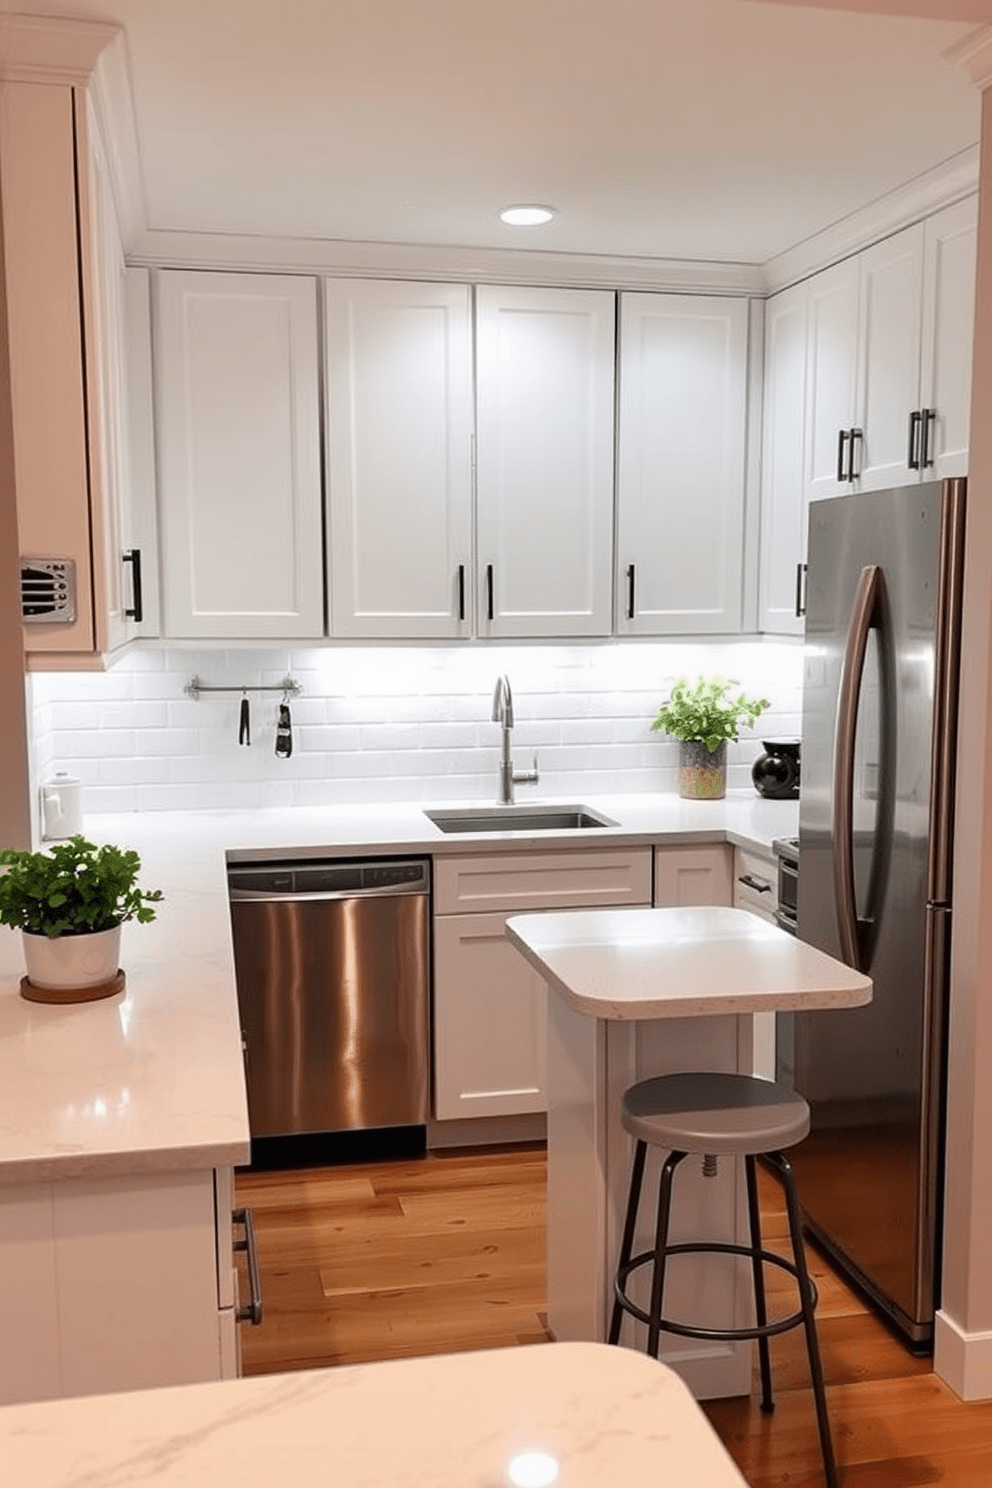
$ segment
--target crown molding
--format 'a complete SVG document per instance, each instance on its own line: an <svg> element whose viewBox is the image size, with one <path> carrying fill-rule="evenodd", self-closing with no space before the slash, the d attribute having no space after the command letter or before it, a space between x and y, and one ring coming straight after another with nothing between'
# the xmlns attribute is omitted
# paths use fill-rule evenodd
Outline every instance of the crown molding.
<svg viewBox="0 0 992 1488"><path fill-rule="evenodd" d="M956 202L978 192L979 147L975 144L940 166L908 182L856 212L767 261L764 267L764 293L771 294L785 288Z"/></svg>
<svg viewBox="0 0 992 1488"><path fill-rule="evenodd" d="M114 40L122 28L105 22L14 14L0 15L0 79L7 81L58 83L77 86L88 82L100 55Z"/></svg>
<svg viewBox="0 0 992 1488"><path fill-rule="evenodd" d="M129 264L141 266L324 274L337 277L396 278L570 287L598 287L749 296L764 294L762 269L759 265L538 252L462 247L149 231L132 241L127 254Z"/></svg>
<svg viewBox="0 0 992 1488"><path fill-rule="evenodd" d="M147 219L143 174L133 97L130 61L124 30L118 29L116 35L100 54L94 68L89 91L106 155L124 248L145 231Z"/></svg>
<svg viewBox="0 0 992 1488"><path fill-rule="evenodd" d="M944 56L947 61L963 70L975 86L983 91L992 85L992 27L983 27L973 32L945 52Z"/></svg>

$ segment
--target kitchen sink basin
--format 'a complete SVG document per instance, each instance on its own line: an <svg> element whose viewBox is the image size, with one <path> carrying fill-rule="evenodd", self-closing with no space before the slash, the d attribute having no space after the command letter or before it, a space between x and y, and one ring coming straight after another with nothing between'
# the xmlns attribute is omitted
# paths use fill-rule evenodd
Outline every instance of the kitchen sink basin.
<svg viewBox="0 0 992 1488"><path fill-rule="evenodd" d="M564 831L583 830L617 826L616 822L582 805L495 805L491 806L427 810L424 814L444 833Z"/></svg>

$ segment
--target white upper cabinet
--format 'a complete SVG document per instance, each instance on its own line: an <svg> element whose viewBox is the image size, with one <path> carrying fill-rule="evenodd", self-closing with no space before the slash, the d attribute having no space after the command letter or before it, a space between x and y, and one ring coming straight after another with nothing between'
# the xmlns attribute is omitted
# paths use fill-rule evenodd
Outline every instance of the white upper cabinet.
<svg viewBox="0 0 992 1488"><path fill-rule="evenodd" d="M471 289L464 285L326 279L324 285L325 313L326 419L331 634L344 636L444 638L470 634L472 607L472 450L473 430Z"/></svg>
<svg viewBox="0 0 992 1488"><path fill-rule="evenodd" d="M802 630L795 606L797 567L805 558L807 510L810 500L856 492L864 492L967 473L977 229L977 199L969 198L772 298L767 305L766 322L759 600L762 631L789 634ZM803 451L801 479L796 474L798 450ZM805 337L805 366L800 366L800 346Z"/></svg>
<svg viewBox="0 0 992 1488"><path fill-rule="evenodd" d="M909 437L911 413L919 407L921 310L923 275L923 226L918 224L870 248L860 255L859 357L858 388L848 470L850 488L863 491L885 489L914 478L909 467Z"/></svg>
<svg viewBox="0 0 992 1488"><path fill-rule="evenodd" d="M615 295L610 291L487 287L477 289L477 627L479 636L604 636L611 632L615 325Z"/></svg>
<svg viewBox="0 0 992 1488"><path fill-rule="evenodd" d="M972 198L890 237L809 281L805 501L852 491L865 492L966 471L975 280L976 202Z"/></svg>
<svg viewBox="0 0 992 1488"><path fill-rule="evenodd" d="M316 638L324 634L316 284L307 277L161 270L158 277L156 357L165 634L182 637Z"/></svg>
<svg viewBox="0 0 992 1488"><path fill-rule="evenodd" d="M925 223L919 444L917 452L923 480L967 475L971 392L972 348L974 326L978 198L972 197L935 215Z"/></svg>
<svg viewBox="0 0 992 1488"><path fill-rule="evenodd" d="M850 489L846 474L850 451L850 431L855 425L858 348L859 274L856 258L844 262L816 276L808 285L807 404L804 502L845 493Z"/></svg>
<svg viewBox="0 0 992 1488"><path fill-rule="evenodd" d="M621 295L618 486L617 627L620 634L691 634L736 632L741 625L748 315L746 299L631 293Z"/></svg>
<svg viewBox="0 0 992 1488"><path fill-rule="evenodd" d="M134 637L158 634L154 485L149 396L151 373L150 312L147 270L126 269L107 160L91 105L87 108L86 171L81 173L87 189L89 211L81 217L84 307L89 415L88 447L91 489L101 495L93 505L94 559L102 573L102 602L97 611L97 647L109 652Z"/></svg>
<svg viewBox="0 0 992 1488"><path fill-rule="evenodd" d="M766 305L763 445L760 525L759 622L760 630L788 634L802 634L797 587L802 579L799 570L805 543L806 507L803 474L806 404L808 285L803 282L771 298Z"/></svg>

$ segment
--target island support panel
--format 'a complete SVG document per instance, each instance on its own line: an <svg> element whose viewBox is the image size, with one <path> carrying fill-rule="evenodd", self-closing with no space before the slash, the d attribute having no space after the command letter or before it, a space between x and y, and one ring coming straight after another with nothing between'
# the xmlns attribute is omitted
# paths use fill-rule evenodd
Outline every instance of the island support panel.
<svg viewBox="0 0 992 1488"><path fill-rule="evenodd" d="M650 1076L694 1069L751 1072L752 1018L741 1016L625 1021L598 1019L573 1011L553 989L549 991L548 1260L549 1329L561 1341L605 1341L616 1265L634 1144L620 1124L620 1099L628 1085ZM665 1314L699 1326L742 1326L753 1320L750 1266L744 1259L715 1256L673 1258L666 1279ZM747 1228L745 1188L738 1164L721 1159L716 1177L704 1178L699 1162L689 1157L677 1170L673 1191L672 1240L746 1241ZM661 1360L678 1371L698 1399L747 1394L750 1388L752 1344L703 1341L662 1333ZM652 1246L660 1153L650 1148L634 1252ZM620 1342L643 1350L646 1328L627 1316ZM647 1267L635 1279L631 1295L646 1307Z"/></svg>

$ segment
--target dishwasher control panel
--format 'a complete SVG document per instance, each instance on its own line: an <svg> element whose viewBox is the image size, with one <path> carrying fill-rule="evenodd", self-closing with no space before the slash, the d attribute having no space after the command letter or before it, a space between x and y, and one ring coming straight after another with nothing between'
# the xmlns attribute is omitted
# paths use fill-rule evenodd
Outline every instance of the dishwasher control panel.
<svg viewBox="0 0 992 1488"><path fill-rule="evenodd" d="M228 873L228 885L233 898L242 893L292 896L314 894L360 894L380 892L401 893L428 893L430 885L430 860L319 861L307 862L296 861L291 864L255 864L230 867Z"/></svg>

